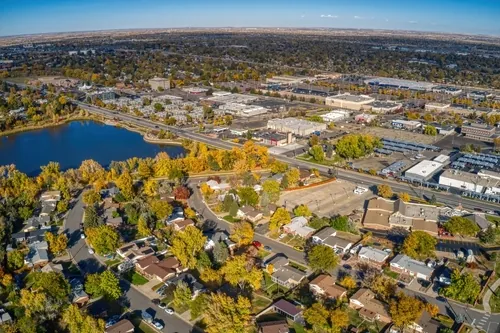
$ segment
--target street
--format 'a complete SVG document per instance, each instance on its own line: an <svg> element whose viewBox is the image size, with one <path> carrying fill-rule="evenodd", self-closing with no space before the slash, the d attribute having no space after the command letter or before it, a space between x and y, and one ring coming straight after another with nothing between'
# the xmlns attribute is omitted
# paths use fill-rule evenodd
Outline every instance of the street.
<svg viewBox="0 0 500 333"><path fill-rule="evenodd" d="M68 214L66 221L66 232L69 237L69 249L70 255L78 265L83 274L93 273L101 271L106 269L95 257L89 253L85 240L80 238L80 223L83 217L83 204L81 194ZM120 278L120 284L124 293L126 306L132 311L140 311L148 309L148 313L152 310L156 313L155 318L159 319L164 322L165 327L162 331L170 333L172 332L185 333L193 332L193 327L189 324L181 319L176 315L168 315L161 309L152 303L150 299L131 286L129 282Z"/></svg>

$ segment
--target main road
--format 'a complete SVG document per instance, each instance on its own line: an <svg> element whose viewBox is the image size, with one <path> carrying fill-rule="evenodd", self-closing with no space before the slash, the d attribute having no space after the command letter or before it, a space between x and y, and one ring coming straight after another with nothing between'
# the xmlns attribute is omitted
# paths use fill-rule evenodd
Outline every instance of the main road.
<svg viewBox="0 0 500 333"><path fill-rule="evenodd" d="M73 206L68 214L65 225L65 230L68 235L70 240L69 245L69 252L71 257L77 264L83 274L101 272L107 268L97 260L94 255L89 253L89 249L84 239L81 239L81 224L83 216L84 208L81 195L73 202ZM194 332L192 326L175 315L169 315L157 306L153 304L151 300L132 286L125 279L120 279L120 284L125 291L124 295L126 299L127 307L133 311L140 311L148 309L155 311L155 318L160 319L166 325L162 332L175 333L173 332L184 333Z"/></svg>
<svg viewBox="0 0 500 333"><path fill-rule="evenodd" d="M382 184L387 184L396 192L407 192L412 195L421 197L424 196L431 197L434 195L437 201L447 205L454 206L462 205L462 207L469 209L479 208L486 211L491 210L498 210L498 204L468 199L452 193L434 191L420 187L416 187L407 183L394 181L392 180L346 170L337 169L337 178L369 186L376 186ZM223 149L231 149L238 146L236 144L217 139L212 138L180 128L166 125L132 115L105 109L77 101L73 102L89 112L109 118L116 118L143 127L153 129L162 129L167 130L179 136L196 141L202 142L208 145ZM329 167L280 155L272 155L274 158L293 166L304 168L315 168L324 173L329 172Z"/></svg>

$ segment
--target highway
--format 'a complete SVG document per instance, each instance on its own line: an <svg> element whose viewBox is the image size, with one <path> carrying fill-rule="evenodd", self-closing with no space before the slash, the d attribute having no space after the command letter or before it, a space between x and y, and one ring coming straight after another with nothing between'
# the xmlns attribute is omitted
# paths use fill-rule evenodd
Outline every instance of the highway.
<svg viewBox="0 0 500 333"><path fill-rule="evenodd" d="M435 196L438 202L454 207L460 205L467 209L472 209L479 208L485 211L500 209L498 204L482 201L467 199L455 194L430 190L423 187L416 187L407 183L392 180L341 169L337 169L337 178L368 186L376 186L382 184L390 185L394 192L406 192L413 196L424 197L422 196L430 197ZM231 149L238 145L223 140L211 138L176 127L166 125L132 115L108 110L90 105L82 102L75 101L75 104L92 113L110 118L114 118L147 128L154 129L162 129L167 130L181 137L201 142L214 147L224 149ZM271 155L276 159L294 166L302 168L315 168L323 173L327 173L330 167L328 167L305 161L303 161L281 155Z"/></svg>
<svg viewBox="0 0 500 333"><path fill-rule="evenodd" d="M81 195L76 199L76 201L68 214L65 225L65 231L69 236L69 251L70 255L77 264L83 274L96 273L104 270L107 268L97 260L94 255L89 253L85 240L80 238L81 231L80 226L83 216L84 208ZM184 333L193 332L193 327L181 319L176 315L168 315L161 309L152 303L150 299L130 285L128 281L120 278L120 284L124 293L124 303L132 312L139 311L148 309L148 312L155 313L155 317L163 322L165 327L161 332L175 333L173 332Z"/></svg>

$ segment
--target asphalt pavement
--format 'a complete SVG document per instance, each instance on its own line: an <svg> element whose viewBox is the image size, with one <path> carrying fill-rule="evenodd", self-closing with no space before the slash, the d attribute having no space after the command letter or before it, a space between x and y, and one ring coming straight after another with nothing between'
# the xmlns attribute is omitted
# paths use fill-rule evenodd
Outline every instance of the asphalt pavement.
<svg viewBox="0 0 500 333"><path fill-rule="evenodd" d="M79 267L83 275L102 271L107 268L99 262L96 257L88 252L88 247L84 239L80 239L81 235L80 224L83 218L84 206L80 195L73 204L73 206L69 212L65 224L65 230L69 236L69 249L70 255ZM176 315L168 315L161 309L152 303L150 299L131 286L129 282L120 278L120 284L125 293L122 302L133 312L145 310L156 316L153 316L163 322L165 327L162 331L170 333L176 332L181 333L187 333L196 331L192 326L180 318Z"/></svg>

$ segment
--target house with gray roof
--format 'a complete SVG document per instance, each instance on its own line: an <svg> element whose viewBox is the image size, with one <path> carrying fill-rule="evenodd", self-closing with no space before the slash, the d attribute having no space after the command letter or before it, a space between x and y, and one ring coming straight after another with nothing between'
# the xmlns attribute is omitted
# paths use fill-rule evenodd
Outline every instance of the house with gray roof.
<svg viewBox="0 0 500 333"><path fill-rule="evenodd" d="M473 222L479 227L481 231L486 231L492 224L491 222L487 220L484 213L472 213L474 214L470 214L463 216Z"/></svg>
<svg viewBox="0 0 500 333"><path fill-rule="evenodd" d="M290 266L288 258L282 255L277 255L266 263L266 267L268 271L272 271L271 280L276 283L287 288L292 288L298 285L302 280L306 278L307 273Z"/></svg>
<svg viewBox="0 0 500 333"><path fill-rule="evenodd" d="M402 274L407 274L411 276L430 281L432 275L435 269L430 268L423 262L418 261L411 258L403 254L399 254L391 260L390 265L390 269L395 272Z"/></svg>
<svg viewBox="0 0 500 333"><path fill-rule="evenodd" d="M283 315L292 320L296 322L301 322L303 321L302 316L302 310L295 305L284 299L281 299L272 305L273 309L278 313Z"/></svg>
<svg viewBox="0 0 500 333"><path fill-rule="evenodd" d="M25 259L25 263L28 265L33 266L47 263L49 261L48 250L48 244L45 240L40 242L36 242L30 245L28 254L27 255Z"/></svg>
<svg viewBox="0 0 500 333"><path fill-rule="evenodd" d="M336 230L330 227L325 227L313 235L312 238L315 243L325 245L331 248L335 251L340 253L344 253L348 251L352 246L352 242L336 236L337 232Z"/></svg>
<svg viewBox="0 0 500 333"><path fill-rule="evenodd" d="M304 238L308 238L309 237L314 233L315 229L311 228L312 227L307 226L308 221L305 217L301 216L297 216L292 219L291 222L283 227L283 231L286 233L300 236Z"/></svg>
<svg viewBox="0 0 500 333"><path fill-rule="evenodd" d="M216 243L224 242L229 248L235 247L236 243L235 243L229 239L229 235L227 231L218 231L214 232L210 232L206 234L207 238L204 247L205 250L212 250Z"/></svg>
<svg viewBox="0 0 500 333"><path fill-rule="evenodd" d="M389 256L390 255L386 252L370 247L363 247L359 250L358 255L358 257L360 260L368 263L379 268L382 268Z"/></svg>

